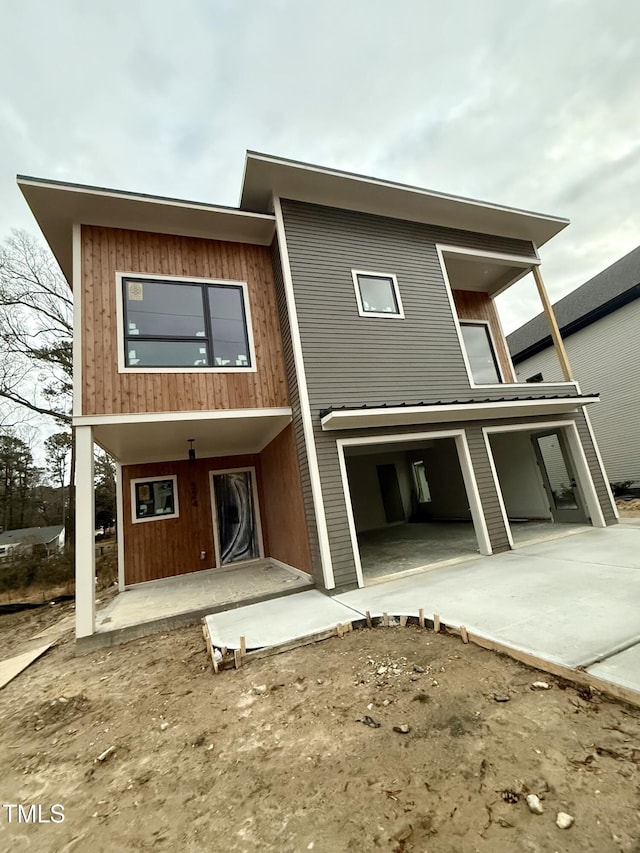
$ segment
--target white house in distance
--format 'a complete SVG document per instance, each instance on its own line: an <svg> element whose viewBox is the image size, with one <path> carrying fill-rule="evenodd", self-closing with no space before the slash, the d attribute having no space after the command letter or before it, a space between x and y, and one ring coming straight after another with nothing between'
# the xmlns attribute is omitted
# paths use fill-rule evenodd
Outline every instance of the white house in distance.
<svg viewBox="0 0 640 853"><path fill-rule="evenodd" d="M36 555L47 556L64 548L65 534L65 529L63 525L54 525L52 526L27 528L11 530L0 533L0 560L5 560L22 555Z"/></svg>
<svg viewBox="0 0 640 853"><path fill-rule="evenodd" d="M573 370L578 382L601 395L601 404L592 407L586 416L591 418L609 480L613 483L630 482L640 487L640 348L637 341L640 328L640 246L632 251L557 302L553 307ZM508 336L507 340L519 382L549 382L562 378L562 371L542 313Z"/></svg>

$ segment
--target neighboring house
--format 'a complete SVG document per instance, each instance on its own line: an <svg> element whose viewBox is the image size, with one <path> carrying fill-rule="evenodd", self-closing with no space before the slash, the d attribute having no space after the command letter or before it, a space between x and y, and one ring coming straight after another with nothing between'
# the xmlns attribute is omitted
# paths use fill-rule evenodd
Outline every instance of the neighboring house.
<svg viewBox="0 0 640 853"><path fill-rule="evenodd" d="M74 420L77 455L77 637L94 633L93 450L95 441L117 460L120 587L209 568L230 569L263 558L312 574L318 588L330 592L369 583L384 575L446 560L504 551L526 538L522 522L615 524L615 509L583 407L598 399L568 379L530 386L517 383L492 298L534 269L544 298L537 249L565 227L568 221L248 152L240 208L228 208L23 177L18 183L74 292ZM544 471L560 459L566 476L557 482Z"/></svg>
<svg viewBox="0 0 640 853"><path fill-rule="evenodd" d="M640 329L640 246L634 250L557 302L553 307L576 378L585 387L600 392L602 403L591 410L591 417L610 482L632 482L640 486L640 349L637 342ZM561 375L559 364L543 316L539 315L507 337L518 378L522 381L552 381Z"/></svg>
<svg viewBox="0 0 640 853"><path fill-rule="evenodd" d="M65 534L65 529L63 525L46 526L11 530L0 533L0 560L5 560L21 556L48 556L64 548Z"/></svg>

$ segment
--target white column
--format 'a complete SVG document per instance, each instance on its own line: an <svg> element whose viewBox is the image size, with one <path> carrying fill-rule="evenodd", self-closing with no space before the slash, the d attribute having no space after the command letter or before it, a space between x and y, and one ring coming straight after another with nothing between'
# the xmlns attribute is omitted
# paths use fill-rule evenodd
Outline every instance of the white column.
<svg viewBox="0 0 640 853"><path fill-rule="evenodd" d="M75 427L76 455L76 535L75 558L76 593L76 638L91 636L95 630L95 505L93 428L89 426Z"/></svg>
<svg viewBox="0 0 640 853"><path fill-rule="evenodd" d="M120 592L125 590L124 545L124 529L123 506L123 493L122 489L123 485L122 467L120 462L116 462L116 526L117 548L118 580L118 587Z"/></svg>

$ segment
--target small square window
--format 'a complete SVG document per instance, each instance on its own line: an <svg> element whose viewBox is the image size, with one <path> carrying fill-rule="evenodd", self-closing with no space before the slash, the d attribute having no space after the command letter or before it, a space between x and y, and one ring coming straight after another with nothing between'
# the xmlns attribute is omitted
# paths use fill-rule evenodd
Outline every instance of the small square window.
<svg viewBox="0 0 640 853"><path fill-rule="evenodd" d="M166 476L166 477L150 479L136 479L131 481L132 499L132 519L134 523L151 520L157 520L165 518L174 518L179 515L177 489L177 475Z"/></svg>
<svg viewBox="0 0 640 853"><path fill-rule="evenodd" d="M352 274L359 314L363 316L404 318L396 276L392 274L384 274L352 270Z"/></svg>

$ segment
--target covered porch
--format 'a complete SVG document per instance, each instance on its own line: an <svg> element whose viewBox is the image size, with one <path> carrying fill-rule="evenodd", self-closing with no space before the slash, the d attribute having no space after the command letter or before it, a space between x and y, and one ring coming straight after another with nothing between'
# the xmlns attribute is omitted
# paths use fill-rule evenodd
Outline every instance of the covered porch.
<svg viewBox="0 0 640 853"><path fill-rule="evenodd" d="M312 587L310 552L290 409L267 409L217 412L104 416L87 423L79 418L76 427L77 466L76 637L80 642L93 638L100 646L196 619L200 615ZM94 442L116 459L117 474L118 596L96 617L95 588L93 460Z"/></svg>
<svg viewBox="0 0 640 853"><path fill-rule="evenodd" d="M264 559L233 568L219 571L214 569L180 575L133 585L121 592L105 607L97 612L95 634L84 639L80 644L83 649L113 645L169 629L195 623L206 615L283 597L314 588L314 583L309 575L270 560Z"/></svg>

